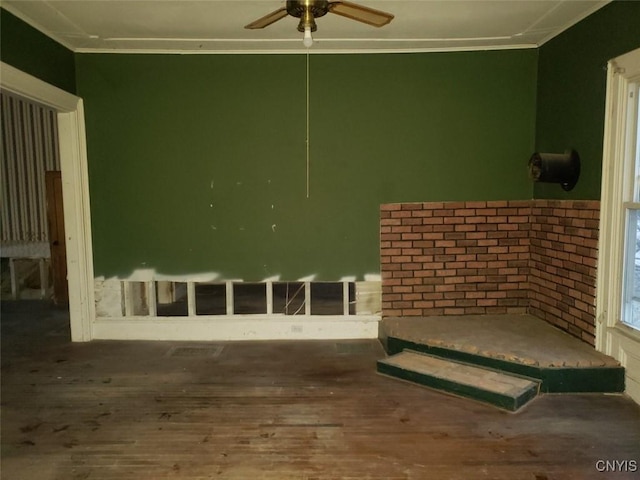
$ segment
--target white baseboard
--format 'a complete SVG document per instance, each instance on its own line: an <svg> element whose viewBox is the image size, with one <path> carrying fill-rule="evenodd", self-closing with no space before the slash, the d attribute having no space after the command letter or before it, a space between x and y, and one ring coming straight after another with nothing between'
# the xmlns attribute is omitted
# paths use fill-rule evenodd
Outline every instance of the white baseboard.
<svg viewBox="0 0 640 480"><path fill-rule="evenodd" d="M378 338L378 324L381 316L373 315L329 316L317 315L308 316L264 315L220 315L222 316L180 317L137 317L99 318L92 324L92 338L96 340L138 340L215 341L268 340L321 340L344 339L371 339Z"/></svg>

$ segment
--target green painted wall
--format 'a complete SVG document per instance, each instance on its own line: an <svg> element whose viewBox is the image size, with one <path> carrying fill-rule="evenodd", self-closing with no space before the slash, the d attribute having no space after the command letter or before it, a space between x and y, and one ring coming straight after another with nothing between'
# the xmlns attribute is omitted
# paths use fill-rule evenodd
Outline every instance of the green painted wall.
<svg viewBox="0 0 640 480"><path fill-rule="evenodd" d="M0 7L0 60L44 81L72 93L75 93L75 61L73 52L35 29Z"/></svg>
<svg viewBox="0 0 640 480"><path fill-rule="evenodd" d="M485 52L387 55L310 55L310 197L306 196L305 112L306 55L77 55L77 93L85 99L95 266L96 275L125 276L142 267L170 275L217 271L224 278L259 280L276 275L287 281L314 274L319 281L379 272L379 204L389 202L488 199L529 199L533 190L526 173L526 162L534 146L535 100L537 56L535 49Z"/></svg>
<svg viewBox="0 0 640 480"><path fill-rule="evenodd" d="M557 198L600 199L600 194L605 108L606 78L607 61L640 46L640 1L614 1L539 48L538 91L538 101L536 131L536 152L560 153L569 148L575 148L581 156L581 176L575 188L570 192L564 192L559 185L538 183L534 187L534 198Z"/></svg>

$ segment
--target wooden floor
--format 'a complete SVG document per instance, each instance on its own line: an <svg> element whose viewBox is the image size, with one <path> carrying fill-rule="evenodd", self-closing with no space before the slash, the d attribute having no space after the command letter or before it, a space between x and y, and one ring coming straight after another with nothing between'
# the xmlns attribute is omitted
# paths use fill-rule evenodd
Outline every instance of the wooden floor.
<svg viewBox="0 0 640 480"><path fill-rule="evenodd" d="M2 307L2 480L79 479L221 479L248 480L327 479L496 480L625 479L638 478L638 472L598 472L599 461L625 461L626 470L640 469L640 407L626 397L615 395L545 395L515 415L468 400L453 397L375 374L376 360L385 354L377 341L266 342L238 343L116 342L69 343L66 312L53 310L40 302L3 302Z"/></svg>

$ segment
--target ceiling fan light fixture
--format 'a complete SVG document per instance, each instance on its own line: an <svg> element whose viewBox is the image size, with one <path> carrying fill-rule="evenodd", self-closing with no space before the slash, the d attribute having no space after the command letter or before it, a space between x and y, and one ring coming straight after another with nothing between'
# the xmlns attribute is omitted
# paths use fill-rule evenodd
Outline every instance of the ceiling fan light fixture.
<svg viewBox="0 0 640 480"><path fill-rule="evenodd" d="M317 31L317 25L315 21L313 13L311 8L307 7L302 15L298 26L298 30L304 33L303 41L304 47L310 48L313 44L313 39L311 33Z"/></svg>
<svg viewBox="0 0 640 480"><path fill-rule="evenodd" d="M304 32L303 43L306 48L310 48L313 44L313 39L311 33L312 31L310 27L306 27Z"/></svg>

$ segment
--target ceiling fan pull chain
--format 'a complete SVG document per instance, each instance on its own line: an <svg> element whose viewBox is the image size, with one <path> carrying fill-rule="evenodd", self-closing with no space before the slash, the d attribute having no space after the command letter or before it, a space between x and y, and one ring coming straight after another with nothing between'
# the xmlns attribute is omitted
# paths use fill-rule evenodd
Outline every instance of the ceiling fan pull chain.
<svg viewBox="0 0 640 480"><path fill-rule="evenodd" d="M306 57L306 198L310 198L310 67L309 69L310 59L309 53L307 50Z"/></svg>

